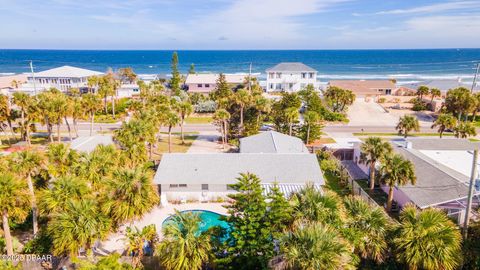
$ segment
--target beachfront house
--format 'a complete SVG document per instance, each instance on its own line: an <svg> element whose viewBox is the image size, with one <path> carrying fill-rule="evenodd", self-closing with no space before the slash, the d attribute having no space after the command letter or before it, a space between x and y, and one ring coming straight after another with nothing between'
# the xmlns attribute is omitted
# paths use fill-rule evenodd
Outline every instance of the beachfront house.
<svg viewBox="0 0 480 270"><path fill-rule="evenodd" d="M87 79L92 76L96 76L103 75L103 73L81 68L69 66L63 66L61 67L55 68L28 75L28 82L22 85L18 90L31 94L35 94L52 88L56 88L63 92L67 92L70 88L77 88L81 90L86 90L88 88L87 83Z"/></svg>
<svg viewBox="0 0 480 270"><path fill-rule="evenodd" d="M401 208L408 203L412 203L421 209L432 207L443 209L448 215L456 220L460 223L463 222L465 215L473 157L473 150L479 148L478 143L473 143L465 139L443 138L444 139L422 138L416 138L404 140L395 140L391 142L395 152L401 155L412 162L414 166L417 179L415 185L408 184L403 186L398 186L394 188L394 202ZM474 207L480 205L480 182L477 178L476 182L473 201ZM359 163L356 165L368 175L369 167ZM355 150L355 160L358 161L360 156L360 150L358 146ZM388 192L388 186L380 186L387 194Z"/></svg>
<svg viewBox="0 0 480 270"><path fill-rule="evenodd" d="M198 74L188 74L185 81L185 85L188 92L193 93L198 93L207 94L215 90L218 78L219 78L219 74L209 73L200 73ZM244 84L245 78L249 76L248 74L224 74L227 82L232 88L237 88Z"/></svg>
<svg viewBox="0 0 480 270"><path fill-rule="evenodd" d="M324 183L323 175L320 169L316 156L306 151L305 145L299 145L297 138L271 132L240 139L240 153L186 153L164 154L157 170L154 180L159 189L162 205L191 201L206 202L210 201L225 200L228 194L234 192L230 186L235 183L240 174L249 172L258 176L262 181L262 186L266 194L274 183L278 183L279 187L286 196L303 188L308 183L312 183L319 191ZM292 145L288 146L290 141Z"/></svg>
<svg viewBox="0 0 480 270"><path fill-rule="evenodd" d="M397 88L395 82L388 80L333 80L328 83L328 87L336 87L349 90L353 92L357 97L373 96L386 95L397 95L396 90Z"/></svg>
<svg viewBox="0 0 480 270"><path fill-rule="evenodd" d="M317 71L314 69L302 63L296 62L284 62L276 65L266 70L267 75L267 79L266 88L267 92L296 92L305 88L309 84L313 85L316 89L318 88L317 75Z"/></svg>

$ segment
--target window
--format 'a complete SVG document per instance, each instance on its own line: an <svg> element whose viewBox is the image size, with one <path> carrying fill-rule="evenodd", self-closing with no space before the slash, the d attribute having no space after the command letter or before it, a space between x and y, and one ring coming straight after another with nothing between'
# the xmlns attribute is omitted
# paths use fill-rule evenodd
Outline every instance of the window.
<svg viewBox="0 0 480 270"><path fill-rule="evenodd" d="M274 78L274 74L276 74L272 72L270 73L269 74L269 78L272 79Z"/></svg>
<svg viewBox="0 0 480 270"><path fill-rule="evenodd" d="M134 87L133 92L139 92L139 89L137 88L135 88Z"/></svg>
<svg viewBox="0 0 480 270"><path fill-rule="evenodd" d="M201 185L202 189L203 190L209 190L209 185L207 184L203 184Z"/></svg>
<svg viewBox="0 0 480 270"><path fill-rule="evenodd" d="M281 90L282 88L282 84L278 83L276 85L276 90Z"/></svg>
<svg viewBox="0 0 480 270"><path fill-rule="evenodd" d="M276 78L281 78L282 74L283 73L276 73Z"/></svg>
<svg viewBox="0 0 480 270"><path fill-rule="evenodd" d="M209 88L210 86L210 84L205 84L205 87Z"/></svg>
<svg viewBox="0 0 480 270"><path fill-rule="evenodd" d="M172 188L176 188L181 187L179 188L186 187L187 187L187 184L170 184L169 187Z"/></svg>
<svg viewBox="0 0 480 270"><path fill-rule="evenodd" d="M306 78L307 74L305 73L301 73L301 76L304 80Z"/></svg>
<svg viewBox="0 0 480 270"><path fill-rule="evenodd" d="M392 90L390 89L386 89L385 92L386 95L391 95L392 94Z"/></svg>
<svg viewBox="0 0 480 270"><path fill-rule="evenodd" d="M197 84L198 89L199 88L202 88L204 86L201 84Z"/></svg>
<svg viewBox="0 0 480 270"><path fill-rule="evenodd" d="M289 89L292 89L293 87L293 83L289 83Z"/></svg>
<svg viewBox="0 0 480 270"><path fill-rule="evenodd" d="M270 89L274 89L274 84L272 83L270 83Z"/></svg>
<svg viewBox="0 0 480 270"><path fill-rule="evenodd" d="M309 77L310 79L314 78L314 73L309 73Z"/></svg>

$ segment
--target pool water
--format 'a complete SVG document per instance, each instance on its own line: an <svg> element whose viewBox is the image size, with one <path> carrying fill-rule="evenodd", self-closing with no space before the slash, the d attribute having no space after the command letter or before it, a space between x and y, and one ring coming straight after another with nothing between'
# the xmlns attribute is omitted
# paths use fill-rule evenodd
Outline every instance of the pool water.
<svg viewBox="0 0 480 270"><path fill-rule="evenodd" d="M214 212L203 210L185 210L187 211L182 211L182 213L194 213L198 214L201 220L200 224L199 225L199 231L200 233L206 231L212 227L219 226L225 229L229 230L230 228L229 222L219 219L223 216L219 214ZM171 217L169 217L163 222L162 226L164 226L170 222L172 221Z"/></svg>

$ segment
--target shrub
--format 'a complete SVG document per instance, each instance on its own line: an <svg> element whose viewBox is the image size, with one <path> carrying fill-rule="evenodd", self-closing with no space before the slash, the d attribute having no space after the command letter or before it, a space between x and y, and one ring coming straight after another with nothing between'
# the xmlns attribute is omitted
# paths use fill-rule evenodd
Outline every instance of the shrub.
<svg viewBox="0 0 480 270"><path fill-rule="evenodd" d="M196 105L194 106L196 114L197 113L212 113L216 111L217 106L216 102L211 100L207 100L207 101L200 102Z"/></svg>
<svg viewBox="0 0 480 270"><path fill-rule="evenodd" d="M385 103L386 102L386 98L384 97L380 98L379 98L377 102L378 103Z"/></svg>
<svg viewBox="0 0 480 270"><path fill-rule="evenodd" d="M412 104L414 104L412 108L413 111L420 111L427 110L427 104L424 102L418 99L415 99L415 102Z"/></svg>

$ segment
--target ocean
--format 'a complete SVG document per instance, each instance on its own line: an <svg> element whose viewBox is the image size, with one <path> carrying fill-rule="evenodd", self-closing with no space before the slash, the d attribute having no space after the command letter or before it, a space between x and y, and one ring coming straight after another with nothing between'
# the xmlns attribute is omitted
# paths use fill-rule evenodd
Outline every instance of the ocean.
<svg viewBox="0 0 480 270"><path fill-rule="evenodd" d="M184 51L178 51L179 59L179 68L182 73L186 73L193 62L197 72L218 72L231 73L248 72L251 63L253 72L264 78L266 69L280 62L302 62L318 70L318 78L322 83L332 79L383 79L388 78L403 82L437 79L455 79L462 78L464 82L471 81L475 72L475 65L480 62L480 49L414 49L410 50L242 50L230 51L226 50ZM24 50L0 49L0 75L30 72L29 61L33 61L35 71L40 71L64 65L70 65L100 71L105 71L109 68L116 69L123 67L132 67L137 74L168 74L170 70L170 64L172 51L158 50L126 50L122 51L90 50Z"/></svg>

